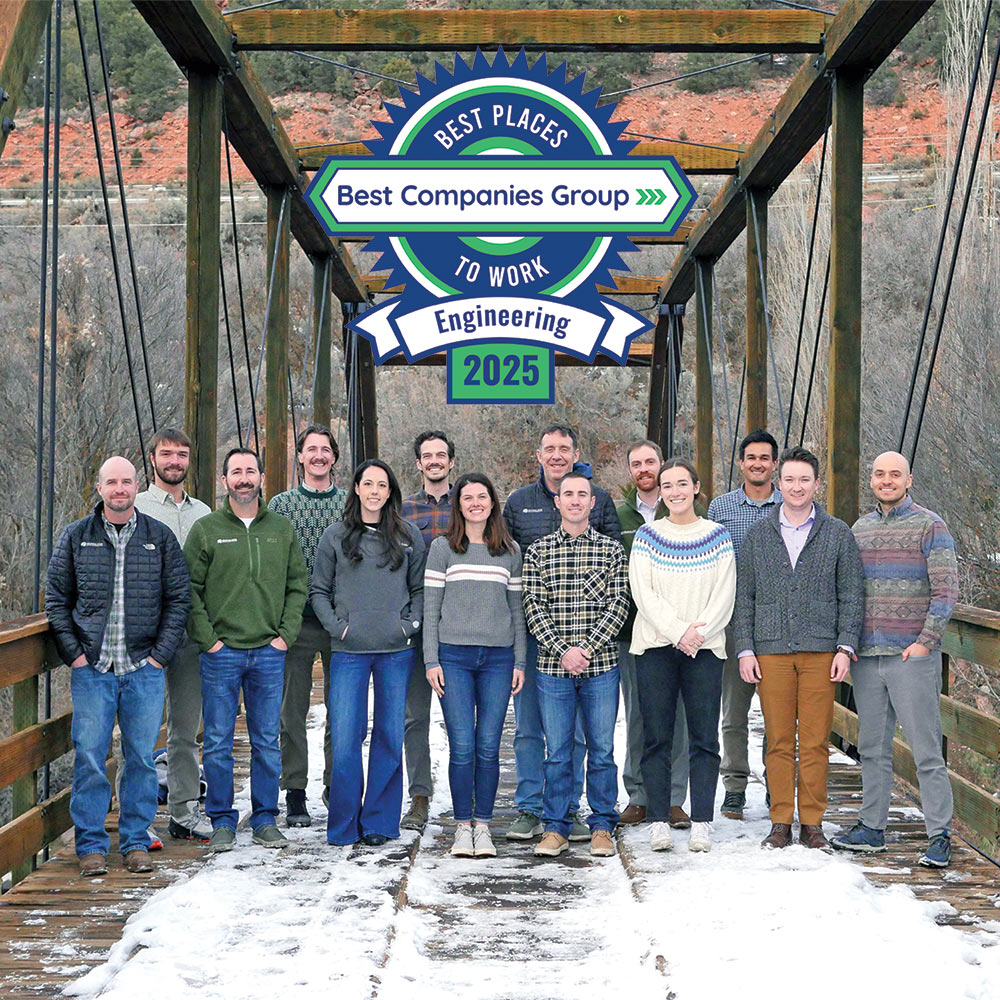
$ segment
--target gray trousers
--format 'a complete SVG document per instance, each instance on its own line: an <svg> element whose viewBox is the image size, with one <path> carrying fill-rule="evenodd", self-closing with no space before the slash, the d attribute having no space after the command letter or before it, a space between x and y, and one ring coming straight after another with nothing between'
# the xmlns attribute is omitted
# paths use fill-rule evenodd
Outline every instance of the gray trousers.
<svg viewBox="0 0 1000 1000"><path fill-rule="evenodd" d="M167 762L168 808L171 819L183 826L190 827L193 823L200 796L200 749L197 738L201 720L202 700L199 647L186 636L165 673L166 712L167 722Z"/></svg>
<svg viewBox="0 0 1000 1000"><path fill-rule="evenodd" d="M952 790L942 752L942 729L939 698L942 678L941 651L932 651L928 657L910 657L905 663L899 655L860 658L850 668L859 720L858 747L862 764L863 795L860 819L864 826L883 831L887 824L893 781L892 743L897 720L914 757L926 830L929 838L950 831L953 812Z"/></svg>
<svg viewBox="0 0 1000 1000"><path fill-rule="evenodd" d="M308 772L308 749L306 729L306 719L310 706L315 657L319 652L323 668L323 704L329 706L330 636L318 621L311 617L304 617L298 638L286 654L279 738L282 762L280 789L306 789ZM324 736L324 763L323 786L329 786L332 771L329 714L328 710Z"/></svg>
<svg viewBox="0 0 1000 1000"><path fill-rule="evenodd" d="M636 657L629 652L629 642L618 641L620 678L626 725L626 754L623 769L623 782L629 798L629 805L646 807L647 799L640 768L643 751L643 726L636 681ZM689 758L686 717L684 711L683 698L678 696L671 756L671 806L683 806L687 796L689 777Z"/></svg>
<svg viewBox="0 0 1000 1000"><path fill-rule="evenodd" d="M756 685L743 681L739 672L739 663L734 647L731 627L726 628L726 658L723 670L722 691L722 759L720 769L720 776L726 792L745 793L750 774L748 747L749 737L748 716ZM762 753L766 756L766 739Z"/></svg>
<svg viewBox="0 0 1000 1000"><path fill-rule="evenodd" d="M409 796L422 795L430 798L433 793L429 743L429 729L432 689L426 678L422 649L418 635L415 659L408 688L405 709L404 746Z"/></svg>

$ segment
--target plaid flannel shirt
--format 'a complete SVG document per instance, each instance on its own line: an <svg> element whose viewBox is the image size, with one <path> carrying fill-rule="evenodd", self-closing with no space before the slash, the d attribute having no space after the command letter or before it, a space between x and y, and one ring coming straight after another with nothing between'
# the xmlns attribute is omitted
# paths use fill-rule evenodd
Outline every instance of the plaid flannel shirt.
<svg viewBox="0 0 1000 1000"><path fill-rule="evenodd" d="M538 641L538 669L546 674L562 677L573 676L560 666L561 656L572 646L579 646L591 653L590 663L581 676L594 677L618 666L617 636L625 622L629 611L627 563L622 544L590 528L574 539L561 526L557 531L535 541L524 556L522 575L525 614L528 628Z"/></svg>
<svg viewBox="0 0 1000 1000"><path fill-rule="evenodd" d="M422 488L415 494L402 500L401 514L402 518L417 527L423 538L427 551L434 538L445 533L450 519L452 496L451 485L447 493L437 502Z"/></svg>
<svg viewBox="0 0 1000 1000"><path fill-rule="evenodd" d="M136 515L134 510L130 519L120 532L101 514L105 530L115 550L115 566L113 594L99 661L93 668L101 673L111 670L117 675L133 672L146 665L146 659L133 663L129 656L125 633L125 608L124 579L126 546L136 527Z"/></svg>
<svg viewBox="0 0 1000 1000"><path fill-rule="evenodd" d="M714 498L708 507L707 518L723 525L729 532L733 543L734 553L738 555L739 549L750 527L769 514L775 506L782 504L782 494L775 486L769 498L760 502L749 500L742 485L736 489Z"/></svg>

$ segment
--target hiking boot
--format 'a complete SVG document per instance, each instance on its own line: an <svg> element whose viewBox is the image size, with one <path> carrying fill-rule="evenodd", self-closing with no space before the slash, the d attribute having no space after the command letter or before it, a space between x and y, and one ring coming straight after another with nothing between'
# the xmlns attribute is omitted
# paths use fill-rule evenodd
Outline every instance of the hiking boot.
<svg viewBox="0 0 1000 1000"><path fill-rule="evenodd" d="M400 822L400 828L405 829L422 831L427 823L429 812L429 801L427 796L421 795L413 795L411 801L409 809Z"/></svg>
<svg viewBox="0 0 1000 1000"><path fill-rule="evenodd" d="M610 857L615 855L615 846L610 831L600 829L593 832L591 839L590 852L593 857Z"/></svg>
<svg viewBox="0 0 1000 1000"><path fill-rule="evenodd" d="M79 869L81 877L92 877L101 876L107 874L108 868L105 855L100 853L90 853L79 858Z"/></svg>
<svg viewBox="0 0 1000 1000"><path fill-rule="evenodd" d="M215 828L209 841L207 847L207 851L211 853L218 853L227 852L233 850L236 840L235 831L227 826L220 826Z"/></svg>
<svg viewBox="0 0 1000 1000"><path fill-rule="evenodd" d="M477 823L473 829L474 856L479 857L497 857L497 851L492 839L489 827L486 823Z"/></svg>
<svg viewBox="0 0 1000 1000"><path fill-rule="evenodd" d="M281 832L276 825L270 824L253 831L252 837L252 841L257 844L266 848L281 849L288 847L290 842Z"/></svg>
<svg viewBox="0 0 1000 1000"><path fill-rule="evenodd" d="M887 848L883 831L870 828L859 821L856 825L849 830L833 837L831 843L834 848L864 853L878 853L885 852Z"/></svg>
<svg viewBox="0 0 1000 1000"><path fill-rule="evenodd" d="M736 820L742 820L746 801L745 793L741 792L732 792L726 791L721 808L721 812L724 817Z"/></svg>
<svg viewBox="0 0 1000 1000"><path fill-rule="evenodd" d="M147 851L140 849L136 849L128 852L124 855L123 862L125 869L132 873L149 873L153 871L154 867Z"/></svg>
<svg viewBox="0 0 1000 1000"><path fill-rule="evenodd" d="M557 857L569 849L569 841L564 837L555 831L550 831L545 833L542 839L534 849L534 855L542 857Z"/></svg>
<svg viewBox="0 0 1000 1000"><path fill-rule="evenodd" d="M523 841L532 839L543 832L543 826L538 815L528 812L522 811L507 830L505 835L506 839Z"/></svg>
<svg viewBox="0 0 1000 1000"><path fill-rule="evenodd" d="M638 824L644 821L646 816L646 807L644 806L629 804L624 811L620 814L619 825L633 825Z"/></svg>
<svg viewBox="0 0 1000 1000"><path fill-rule="evenodd" d="M181 823L171 818L168 825L168 832L171 838L175 839L190 840L202 842L207 842L211 839L213 832L211 824L199 811L189 816L185 823Z"/></svg>
<svg viewBox="0 0 1000 1000"><path fill-rule="evenodd" d="M650 840L649 839L651 851L669 851L673 849L673 841L670 832L670 828L668 823L661 821L651 823L649 830Z"/></svg>
<svg viewBox="0 0 1000 1000"><path fill-rule="evenodd" d="M152 824L147 828L147 833L149 840L149 844L148 851L158 851L163 849L163 842Z"/></svg>
<svg viewBox="0 0 1000 1000"><path fill-rule="evenodd" d="M685 811L682 806L671 806L670 809L668 822L670 827L676 829L687 829L691 827L691 821L689 816Z"/></svg>
<svg viewBox="0 0 1000 1000"><path fill-rule="evenodd" d="M830 844L823 832L821 825L800 824L799 843L804 846L811 849L817 849L829 851Z"/></svg>
<svg viewBox="0 0 1000 1000"><path fill-rule="evenodd" d="M568 839L572 842L585 842L591 840L591 832L588 825L582 822L579 818L578 813L574 813L570 816L572 824Z"/></svg>
<svg viewBox="0 0 1000 1000"><path fill-rule="evenodd" d="M310 827L313 819L307 810L305 789L287 789L285 798L286 810L286 825L291 828Z"/></svg>
<svg viewBox="0 0 1000 1000"><path fill-rule="evenodd" d="M951 848L950 834L943 833L932 838L927 849L919 860L919 864L924 867L941 868L948 867L950 862Z"/></svg>
<svg viewBox="0 0 1000 1000"><path fill-rule="evenodd" d="M694 822L691 828L691 832L688 844L688 850L691 852L707 852L711 851L712 845L710 836L712 831L711 823L705 822Z"/></svg>
<svg viewBox="0 0 1000 1000"><path fill-rule="evenodd" d="M791 824L772 823L771 831L766 838L762 841L761 846L768 849L782 849L790 845L792 841Z"/></svg>
<svg viewBox="0 0 1000 1000"><path fill-rule="evenodd" d="M458 824L455 831L453 844L450 851L451 855L457 857L474 857L475 855L473 832L471 825L467 824Z"/></svg>

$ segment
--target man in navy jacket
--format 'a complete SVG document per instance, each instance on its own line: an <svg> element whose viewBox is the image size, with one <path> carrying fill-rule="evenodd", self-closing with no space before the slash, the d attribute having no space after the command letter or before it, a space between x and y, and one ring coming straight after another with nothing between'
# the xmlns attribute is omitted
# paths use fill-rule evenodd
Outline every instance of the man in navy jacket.
<svg viewBox="0 0 1000 1000"><path fill-rule="evenodd" d="M107 873L106 855L111 841L104 827L112 793L104 768L116 716L121 734L124 769L120 786L119 847L128 871L150 872L147 829L156 815L158 782L153 757L164 705L164 672L182 641L191 604L189 579L182 551L169 528L134 509L138 481L132 462L115 456L101 466L97 486L101 500L91 514L65 528L58 541L48 568L45 607L60 656L72 669L74 776L70 807L81 874L91 876Z"/></svg>

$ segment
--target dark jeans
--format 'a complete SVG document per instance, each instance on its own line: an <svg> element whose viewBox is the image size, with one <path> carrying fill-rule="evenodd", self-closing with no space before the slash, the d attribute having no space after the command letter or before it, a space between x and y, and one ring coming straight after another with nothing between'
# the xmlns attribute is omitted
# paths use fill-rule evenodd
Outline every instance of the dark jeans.
<svg viewBox="0 0 1000 1000"><path fill-rule="evenodd" d="M689 743L691 818L693 822L711 822L714 812L714 803L720 763L718 730L721 700L723 661L709 650L700 650L693 659L672 646L652 648L637 657L637 682L644 733L644 747L641 768L647 795L647 819L651 821L668 821L671 801L671 752L678 694L682 694L687 720Z"/></svg>

